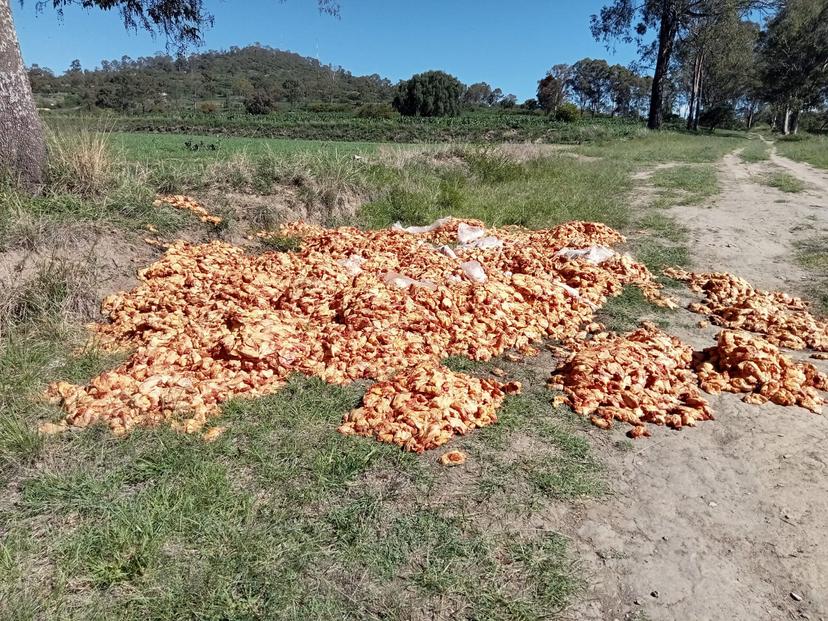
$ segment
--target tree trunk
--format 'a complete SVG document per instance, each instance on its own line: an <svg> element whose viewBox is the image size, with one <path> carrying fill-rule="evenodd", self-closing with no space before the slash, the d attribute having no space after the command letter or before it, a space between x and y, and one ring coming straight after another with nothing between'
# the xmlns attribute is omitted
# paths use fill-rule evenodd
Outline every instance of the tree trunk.
<svg viewBox="0 0 828 621"><path fill-rule="evenodd" d="M782 130L784 135L788 135L790 131L790 120L791 112L790 107L787 103L785 107L783 126Z"/></svg>
<svg viewBox="0 0 828 621"><path fill-rule="evenodd" d="M0 0L0 174L9 174L13 179L32 191L42 183L46 157L46 148L43 130L38 115L27 74L24 67L10 8L10 0Z"/></svg>
<svg viewBox="0 0 828 621"><path fill-rule="evenodd" d="M798 133L798 126L800 113L800 109L796 109L792 114L791 125L791 131L794 135Z"/></svg>
<svg viewBox="0 0 828 621"><path fill-rule="evenodd" d="M663 121L663 109L662 111L665 78L673 48L678 23L678 19L674 8L669 0L662 0L663 9L660 22L657 60L653 79L648 122L648 129L660 129Z"/></svg>
<svg viewBox="0 0 828 621"><path fill-rule="evenodd" d="M755 104L751 103L749 110L747 121L747 130L751 130L753 125L755 113Z"/></svg>
<svg viewBox="0 0 828 621"><path fill-rule="evenodd" d="M701 52L697 53L694 61L693 76L691 87L690 101L687 122L687 129L691 130L693 127L698 97L698 93L701 71Z"/></svg>
<svg viewBox="0 0 828 621"><path fill-rule="evenodd" d="M697 95L697 103L695 112L695 116L693 122L693 130L698 131L699 127L702 105L703 83L703 76L700 72L699 81Z"/></svg>

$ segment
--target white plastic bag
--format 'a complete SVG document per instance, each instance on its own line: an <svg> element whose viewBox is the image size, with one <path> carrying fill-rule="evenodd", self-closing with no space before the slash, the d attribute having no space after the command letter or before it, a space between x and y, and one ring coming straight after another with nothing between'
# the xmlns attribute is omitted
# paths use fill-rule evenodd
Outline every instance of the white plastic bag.
<svg viewBox="0 0 828 621"><path fill-rule="evenodd" d="M457 238L460 244L468 244L484 236L486 232L485 228L471 226L462 222L458 224Z"/></svg>
<svg viewBox="0 0 828 621"><path fill-rule="evenodd" d="M589 263L595 265L599 265L616 254L614 250L604 246L597 245L582 249L564 248L556 252L556 256L564 257L570 259L584 258Z"/></svg>
<svg viewBox="0 0 828 621"><path fill-rule="evenodd" d="M485 250L489 249L502 248L504 244L503 240L500 239L493 236L486 236L469 243L459 246L460 249L466 249L477 248Z"/></svg>
<svg viewBox="0 0 828 621"><path fill-rule="evenodd" d="M451 247L447 245L444 245L437 249L437 253L438 252L448 257L454 259L458 259L457 255Z"/></svg>
<svg viewBox="0 0 828 621"><path fill-rule="evenodd" d="M485 283L487 280L487 276L481 264L477 261L472 260L472 261L465 262L460 265L461 268L469 279L477 283Z"/></svg>
<svg viewBox="0 0 828 621"><path fill-rule="evenodd" d="M341 259L337 260L337 263L345 268L347 272L350 276L357 276L363 271L361 266L366 260L365 258L359 255L353 254L346 259Z"/></svg>
<svg viewBox="0 0 828 621"><path fill-rule="evenodd" d="M562 288L572 297L576 299L580 299L580 294L577 289L566 284L562 282L555 282L556 285Z"/></svg>
<svg viewBox="0 0 828 621"><path fill-rule="evenodd" d="M406 232L412 234L419 234L428 233L440 228L447 222L449 221L449 217L443 217L426 226L415 226L403 227L399 221L392 225L392 230L397 230Z"/></svg>
<svg viewBox="0 0 828 621"><path fill-rule="evenodd" d="M383 275L383 280L386 284L401 289L406 289L412 286L425 288L435 290L437 287L436 283L428 280L419 281L406 276L402 275L397 272L390 271Z"/></svg>

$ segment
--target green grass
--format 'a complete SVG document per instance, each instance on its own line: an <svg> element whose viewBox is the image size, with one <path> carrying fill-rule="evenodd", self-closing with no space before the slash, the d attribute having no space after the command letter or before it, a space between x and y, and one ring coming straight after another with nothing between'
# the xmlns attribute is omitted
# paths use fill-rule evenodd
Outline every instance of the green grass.
<svg viewBox="0 0 828 621"><path fill-rule="evenodd" d="M780 137L776 142L776 148L781 155L797 161L801 161L823 169L828 169L828 138L821 136L804 134L800 134L794 137Z"/></svg>
<svg viewBox="0 0 828 621"><path fill-rule="evenodd" d="M5 342L0 350L1 392L15 426L5 416L0 439L5 495L0 504L0 519L6 526L0 538L0 618L236 619L257 618L332 619L376 617L398 619L427 616L450 600L459 618L540 619L555 615L578 591L580 583L565 540L550 527L528 529L529 520L552 500L601 494L605 486L597 460L578 431L583 422L552 408L541 377L524 395L510 398L501 413L501 424L452 443L470 454L475 466L469 471L438 466L435 454L419 457L367 439L342 436L334 431L343 414L359 402L361 387L334 387L314 379L294 378L280 394L262 399L233 401L224 407L221 423L230 429L213 444L166 430L140 430L121 440L98 428L43 439L30 430L36 419L55 417L55 412L26 400L50 378L68 377L76 381L97 371L106 362L89 351L75 358L60 341L49 339L47 327L30 325L26 343ZM509 517L492 530L486 515ZM542 450L521 450L529 440Z"/></svg>
<svg viewBox="0 0 828 621"><path fill-rule="evenodd" d="M141 430L121 439L98 427L45 438L35 432L38 421L58 419L60 412L39 398L46 384L59 378L79 383L118 363L119 357L81 346L94 290L81 273L46 265L41 276L17 287L3 316L0 355L0 619L361 619L368 618L549 619L579 595L584 582L567 542L555 528L556 503L605 494L608 483L585 431L589 424L564 408L554 408L546 384L549 369L499 359L485 364L450 358L447 365L483 377L496 365L524 384L523 394L506 398L497 424L451 442L470 456L466 466L448 469L438 465L439 450L419 457L367 439L341 436L335 430L343 414L360 402L364 384L336 388L314 379L294 377L280 393L263 399L237 399L225 405L216 423L229 427L213 444L163 429ZM389 153L380 147L358 159L323 148L241 147L225 162L178 154L174 139L156 153L138 139L127 166L155 163L147 175L130 176L150 200L163 171L181 171L169 187L272 188L279 184L302 191L361 191L371 199L357 214L358 223L383 227L397 220L417 225L447 214L480 218L490 224L547 227L569 219L589 219L648 232L633 240L632 250L653 268L687 262L684 232L662 213L631 211L632 173L658 162L673 148L678 159L706 162L737 139L663 134L607 145L608 156L599 161L582 161L561 155L521 161L489 147L431 148ZM114 198L121 186L104 195L80 198L66 191L30 198L10 190L0 197L0 209L11 216L0 231L16 247L44 244L40 227L93 222L132 230L155 217L171 218L169 233L191 225L186 215ZM630 287L600 317L613 329L626 329L643 316L661 315ZM689 174L663 182L693 193L706 186ZM270 249L289 250L295 241L283 237L266 243Z"/></svg>
<svg viewBox="0 0 828 621"><path fill-rule="evenodd" d="M425 224L445 215L478 218L493 226L514 224L535 228L552 225L572 219L600 220L614 226L624 226L628 217L624 195L631 187L628 167L621 163L595 162L580 162L569 157L557 156L530 161L522 164L498 162L500 156L471 153L469 170L413 169L391 186L383 197L365 205L360 214L360 222L369 227L383 227L398 221L408 224Z"/></svg>
<svg viewBox="0 0 828 621"><path fill-rule="evenodd" d="M740 154L741 159L748 163L754 163L766 161L770 158L769 145L758 138L752 138L748 144L743 148Z"/></svg>
<svg viewBox="0 0 828 621"><path fill-rule="evenodd" d="M649 320L659 324L665 324L665 314L669 311L651 304L636 286L627 286L621 295L610 299L597 315L597 320L602 322L608 330L621 333L637 328L643 320Z"/></svg>
<svg viewBox="0 0 828 621"><path fill-rule="evenodd" d="M820 312L824 315L828 315L828 236L823 235L802 240L797 243L795 257L798 263L813 273L815 277L815 287L810 291L806 292L806 296L814 300Z"/></svg>
<svg viewBox="0 0 828 621"><path fill-rule="evenodd" d="M746 139L745 135L736 133L729 135L701 135L686 133L663 131L665 132L650 133L628 140L615 140L603 143L582 146L577 148L577 152L590 156L624 161L641 165L671 162L690 163L711 163L717 161L727 153L744 146Z"/></svg>
<svg viewBox="0 0 828 621"><path fill-rule="evenodd" d="M650 179L651 185L659 190L655 206L662 207L682 206L698 204L718 192L718 184L715 166L711 164L695 164L693 165L682 165L659 169L654 172Z"/></svg>
<svg viewBox="0 0 828 621"><path fill-rule="evenodd" d="M766 185L773 187L787 193L800 193L806 189L806 184L796 177L788 173L780 172L775 172L766 176L763 180Z"/></svg>

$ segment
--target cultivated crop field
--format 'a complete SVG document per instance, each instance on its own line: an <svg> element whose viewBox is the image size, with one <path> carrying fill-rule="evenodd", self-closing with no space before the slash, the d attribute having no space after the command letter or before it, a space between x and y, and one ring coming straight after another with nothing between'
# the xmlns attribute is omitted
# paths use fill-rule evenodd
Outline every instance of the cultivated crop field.
<svg viewBox="0 0 828 621"><path fill-rule="evenodd" d="M373 118L338 135L331 120L297 116L288 126L232 125L232 138L210 130L208 114L139 134L122 119L114 131L54 125L48 189L33 198L5 184L0 194L0 617L90 619L505 619L592 618L737 617L773 603L780 617L800 609L815 614L828 606L819 584L825 549L792 559L770 551L727 589L729 563L755 557L756 547L794 549L820 537L828 513L820 479L809 476L824 460L818 447L828 432L818 411L825 396L828 326L818 305L823 281L828 185L811 141L770 144L756 134L616 131L620 124L568 145L523 142L551 130L525 122L514 141L470 144L440 141L464 136L467 119L391 127ZM704 602L687 595L700 584L722 587ZM802 185L797 193L767 182L784 173ZM784 513L797 529L766 527ZM320 122L329 141L313 142ZM739 585L764 595L751 601Z"/></svg>

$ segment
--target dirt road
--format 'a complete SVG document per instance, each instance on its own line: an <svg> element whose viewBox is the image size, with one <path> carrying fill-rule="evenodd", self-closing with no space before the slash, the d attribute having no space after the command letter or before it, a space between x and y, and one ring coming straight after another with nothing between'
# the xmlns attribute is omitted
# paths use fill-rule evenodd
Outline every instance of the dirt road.
<svg viewBox="0 0 828 621"><path fill-rule="evenodd" d="M568 516L570 532L589 580L587 598L568 613L572 619L729 620L828 619L828 419L795 407L746 405L734 394L710 398L718 419L684 431L655 430L652 439L635 442L631 451L605 450L608 474L613 480L614 495L608 500L591 501ZM813 277L792 262L791 255L796 239L828 231L828 174L774 154L770 162L750 165L731 153L719 165L720 194L704 206L674 208L671 214L691 231L694 269L731 271L761 286L796 292L804 291ZM711 345L716 328L696 328L699 316L680 310L669 330L697 348ZM763 175L780 167L808 184L807 191L789 195L762 184ZM593 432L596 444L618 442L622 432L603 433Z"/></svg>

